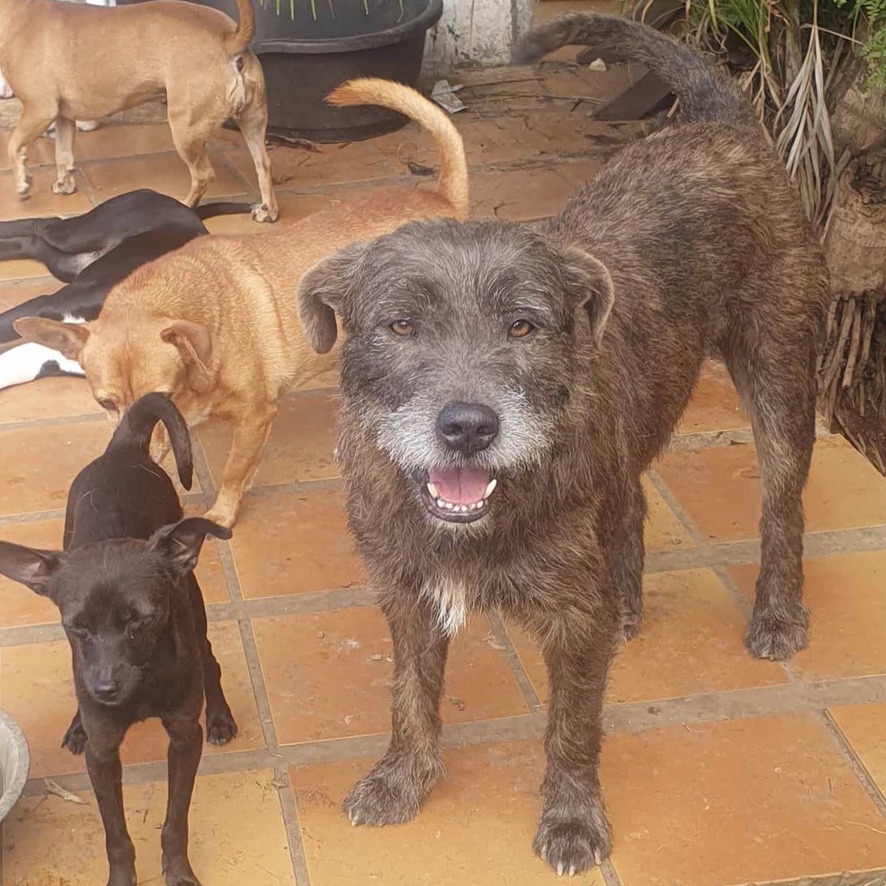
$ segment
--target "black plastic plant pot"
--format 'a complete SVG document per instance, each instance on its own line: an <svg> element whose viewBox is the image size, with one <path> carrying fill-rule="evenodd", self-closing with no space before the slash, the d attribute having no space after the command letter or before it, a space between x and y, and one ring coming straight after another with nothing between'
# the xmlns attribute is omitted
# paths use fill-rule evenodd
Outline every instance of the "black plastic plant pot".
<svg viewBox="0 0 886 886"><path fill-rule="evenodd" d="M267 82L270 132L323 143L359 140L398 130L407 122L401 114L375 107L334 108L323 99L341 83L356 77L376 76L414 86L418 83L423 60L426 32L439 21L443 8L442 0L255 0L256 36L252 47L261 60ZM236 7L233 0L195 0L221 10L236 18Z"/></svg>

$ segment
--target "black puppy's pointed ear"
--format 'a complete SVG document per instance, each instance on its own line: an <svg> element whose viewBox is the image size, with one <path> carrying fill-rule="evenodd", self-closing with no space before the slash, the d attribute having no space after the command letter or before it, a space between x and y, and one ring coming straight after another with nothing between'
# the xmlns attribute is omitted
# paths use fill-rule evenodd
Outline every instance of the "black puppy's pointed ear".
<svg viewBox="0 0 886 886"><path fill-rule="evenodd" d="M324 354L330 351L336 342L337 330L336 314L341 312L346 293L350 289L359 263L366 250L366 244L353 244L338 252L325 258L308 270L301 279L296 291L296 301L299 318L306 336L317 353Z"/></svg>
<svg viewBox="0 0 886 886"><path fill-rule="evenodd" d="M148 544L149 549L162 555L179 575L185 575L193 571L196 566L201 549L207 535L227 540L233 536L231 530L204 518L196 517L187 517L174 524L163 527L153 534Z"/></svg>
<svg viewBox="0 0 886 886"><path fill-rule="evenodd" d="M562 257L561 269L566 287L572 299L573 310L583 307L587 311L595 346L599 347L602 341L604 330L614 303L614 286L609 271L603 263L588 253L574 245L558 249Z"/></svg>
<svg viewBox="0 0 886 886"><path fill-rule="evenodd" d="M34 549L0 540L0 573L10 579L26 586L42 596L48 596L48 585L53 575L57 572L63 561L64 554L59 552Z"/></svg>

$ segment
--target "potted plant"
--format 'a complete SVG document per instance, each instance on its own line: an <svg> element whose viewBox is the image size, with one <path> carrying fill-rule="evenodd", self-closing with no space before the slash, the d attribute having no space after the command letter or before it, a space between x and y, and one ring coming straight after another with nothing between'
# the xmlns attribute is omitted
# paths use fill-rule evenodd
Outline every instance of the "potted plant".
<svg viewBox="0 0 886 886"><path fill-rule="evenodd" d="M269 124L270 132L320 142L360 140L395 130L407 122L401 115L377 107L335 108L325 103L324 97L344 81L357 76L377 76L416 86L421 71L426 32L436 24L442 14L443 0L255 0L256 34L253 49L262 61L268 88ZM235 0L192 0L220 10L236 18Z"/></svg>

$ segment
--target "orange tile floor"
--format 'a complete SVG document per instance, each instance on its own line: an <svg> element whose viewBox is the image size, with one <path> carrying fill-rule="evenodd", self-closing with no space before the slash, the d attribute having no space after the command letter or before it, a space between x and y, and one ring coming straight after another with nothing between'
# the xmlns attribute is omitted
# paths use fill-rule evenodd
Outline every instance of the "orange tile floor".
<svg viewBox="0 0 886 886"><path fill-rule="evenodd" d="M722 368L710 365L669 453L650 472L646 627L617 659L610 683L602 779L616 835L612 860L574 882L599 886L714 886L782 881L812 886L886 885L886 481L840 437L822 435L806 495L808 600L813 614L811 646L788 665L754 661L742 647L758 554L759 477L748 425ZM208 604L211 636L241 731L230 747L206 750L191 812L192 861L205 886L538 885L555 877L529 849L538 813L547 687L538 652L522 632L494 617L476 616L454 645L443 706L446 775L414 824L378 830L353 829L338 808L345 792L385 745L391 672L391 643L345 529L340 482L332 456L337 401L334 378L325 387L288 396L232 541L207 543L198 572ZM24 726L33 762L25 795L2 826L2 886L96 886L106 873L101 825L82 762L58 747L74 706L68 651L53 606L20 587L0 579L0 703ZM639 125L597 125L574 98L602 96L625 72L617 67L603 75L549 67L475 73L462 95L470 109L455 118L467 141L477 216L531 220L552 213ZM71 479L107 442L109 431L81 380L49 379L0 393L0 537L45 548L60 544L64 502ZM79 194L67 198L49 195L50 168L37 169L34 198L22 207L14 198L8 172L0 173L0 217L78 212L116 193L146 185L181 196L187 184L164 125L112 126L79 136ZM307 214L345 190L413 181L405 162L435 163L425 138L411 128L382 139L312 153L279 147L272 152L285 221ZM165 801L164 737L157 722L134 727L125 742L125 800L142 883L160 883L159 829ZM252 166L236 136L223 132L214 143L215 196L253 196ZM197 513L214 491L226 444L225 430L211 427L198 431L198 488L185 500ZM58 287L38 263L0 263L0 307ZM210 221L214 231L262 231L246 219ZM48 792L46 778L72 792L79 803ZM51 145L43 141L34 157L45 164Z"/></svg>

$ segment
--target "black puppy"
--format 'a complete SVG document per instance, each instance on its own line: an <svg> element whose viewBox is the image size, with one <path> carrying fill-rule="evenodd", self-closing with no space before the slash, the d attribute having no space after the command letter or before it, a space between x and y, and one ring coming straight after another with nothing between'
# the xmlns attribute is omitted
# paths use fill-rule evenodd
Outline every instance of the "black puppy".
<svg viewBox="0 0 886 886"><path fill-rule="evenodd" d="M158 419L166 426L184 487L190 488L192 473L190 439L183 419L167 396L153 392L138 400L121 420L105 453L80 472L69 493L64 536L64 552L37 550L0 541L0 573L51 599L58 607L72 651L75 687L79 708L63 743L76 753L85 748L87 767L104 825L110 872L108 886L136 886L135 851L125 823L119 746L132 723L159 716L169 736L167 813L162 832L163 869L167 886L199 886L188 859L188 811L204 738L199 720L205 697L207 738L212 743L225 744L238 730L221 687L221 670L208 642L205 606L193 572L206 534L229 539L231 531L202 518L182 518L182 510L170 477L147 456L150 438Z"/></svg>
<svg viewBox="0 0 886 886"><path fill-rule="evenodd" d="M183 246L195 237L209 233L202 220L221 215L249 213L249 204L218 202L191 209L173 198L145 189L112 198L84 215L67 219L53 218L31 219L0 223L0 259L35 258L43 262L58 279L70 282L55 293L37 296L0 314L0 344L18 339L12 323L21 317L36 316L68 322L89 322L98 316L109 291L139 267ZM62 375L84 375L77 363L50 349L34 343L24 343L0 353L0 390L43 377Z"/></svg>

